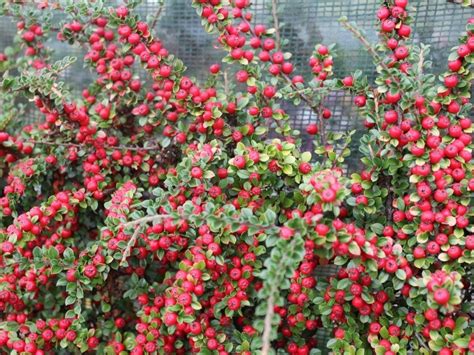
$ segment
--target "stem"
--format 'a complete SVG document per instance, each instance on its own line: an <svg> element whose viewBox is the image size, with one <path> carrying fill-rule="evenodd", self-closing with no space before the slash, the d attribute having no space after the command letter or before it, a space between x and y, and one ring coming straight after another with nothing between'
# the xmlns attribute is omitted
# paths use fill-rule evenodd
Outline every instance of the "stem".
<svg viewBox="0 0 474 355"><path fill-rule="evenodd" d="M117 149L122 150L139 151L156 150L160 150L161 148L160 146L156 145L154 146L145 147L123 146L106 146L103 148L108 149ZM30 140L29 142L35 144L39 144L51 146L58 146L73 147L82 148L85 146L84 144L66 143L55 142L43 141Z"/></svg>
<svg viewBox="0 0 474 355"><path fill-rule="evenodd" d="M322 117L322 110L323 108L322 103L326 97L321 97L321 100L319 104L315 104L310 97L305 94L298 89L289 76L285 74L282 74L283 78L290 84L293 90L309 107L317 116L320 123L320 130L319 134L321 138L321 143L324 147L327 141L326 137L326 133L324 127L324 120Z"/></svg>
<svg viewBox="0 0 474 355"><path fill-rule="evenodd" d="M164 3L162 0L158 9L154 16L152 21L150 25L150 29L154 29L159 19L164 7Z"/></svg>
<svg viewBox="0 0 474 355"><path fill-rule="evenodd" d="M68 143L52 142L46 141L28 140L29 143L46 145L51 146L60 146L71 147L75 147L79 148L83 147L82 145L73 143Z"/></svg>
<svg viewBox="0 0 474 355"><path fill-rule="evenodd" d="M323 98L319 104L315 104L311 98L299 90L287 74L281 73L282 78L290 85L293 90L309 107L318 117L320 120L320 134L322 145L325 146L327 140L322 117L321 115ZM275 33L277 49L280 49L280 44L281 40L280 36L277 9L277 0L272 0L272 11L273 19L275 27ZM256 36L254 31L249 21L244 18L243 17L243 21L248 25L250 29L250 33L254 36ZM281 126L280 122L276 121L277 124L280 128Z"/></svg>
<svg viewBox="0 0 474 355"><path fill-rule="evenodd" d="M134 245L135 244L138 237L138 235L141 229L141 225L140 227L136 228L134 232L127 245L122 258L119 265L122 266L124 265L127 259L130 255L131 253L131 249Z"/></svg>
<svg viewBox="0 0 474 355"><path fill-rule="evenodd" d="M281 49L281 39L279 27L279 23L277 5L277 1L279 0L272 0L272 13L275 30L276 44L276 48L279 52Z"/></svg>
<svg viewBox="0 0 474 355"><path fill-rule="evenodd" d="M281 73L282 76L298 95L305 103L307 103L310 108L317 114L318 112L318 105L314 104L311 99L311 98L299 90L288 75Z"/></svg>
<svg viewBox="0 0 474 355"><path fill-rule="evenodd" d="M379 120L380 121L381 121L379 115L378 116L379 108L378 91L375 89L372 90L372 91L374 98L375 112L376 118L376 122L375 122L378 129L380 130Z"/></svg>
<svg viewBox="0 0 474 355"><path fill-rule="evenodd" d="M419 90L422 90L423 81L424 75L423 70L425 53L425 49L421 47L419 57L419 61L417 67L417 75L416 79L419 85Z"/></svg>
<svg viewBox="0 0 474 355"><path fill-rule="evenodd" d="M51 88L51 92L55 94L55 95L61 99L63 99L63 96L61 92L53 85Z"/></svg>
<svg viewBox="0 0 474 355"><path fill-rule="evenodd" d="M376 51L370 42L367 40L359 29L350 23L348 22L346 18L342 18L344 19L340 19L340 21L343 27L350 31L361 43L371 55L374 59L376 63L381 65L383 69L387 70L389 69L382 59Z"/></svg>
<svg viewBox="0 0 474 355"><path fill-rule="evenodd" d="M420 343L420 345L422 345L424 349L429 349L429 347L426 343L421 337L419 333L415 333L415 336Z"/></svg>
<svg viewBox="0 0 474 355"><path fill-rule="evenodd" d="M131 255L131 250L135 243L141 230L142 224L152 221L157 221L169 216L165 215L155 215L153 216L149 216L125 223L122 226L125 228L131 226L139 225L134 231L124 251L123 257L120 262L120 266L123 266L127 259Z"/></svg>
<svg viewBox="0 0 474 355"><path fill-rule="evenodd" d="M152 216L148 216L140 218L136 220L130 221L123 224L121 225L125 228L130 226L134 226L138 224L141 224L150 222L159 221L162 219L169 217L168 215L154 215Z"/></svg>
<svg viewBox="0 0 474 355"><path fill-rule="evenodd" d="M343 157L344 151L350 144L351 143L351 139L347 139L347 140L343 146L342 147L339 154L336 157L333 163L332 168L336 168L336 167L338 163L339 158Z"/></svg>
<svg viewBox="0 0 474 355"><path fill-rule="evenodd" d="M325 148L327 141L325 126L323 115L323 107L322 103L324 100L324 96L321 100L321 103L319 104L317 116L320 123L320 130L319 135L321 139L321 143L324 148Z"/></svg>
<svg viewBox="0 0 474 355"><path fill-rule="evenodd" d="M387 197L386 200L386 207L385 205L386 211L386 217L388 222L390 223L392 222L393 210L393 204L394 196L393 192L391 188L392 184L392 176L388 176L384 179L386 179L385 183L385 187L388 191Z"/></svg>
<svg viewBox="0 0 474 355"><path fill-rule="evenodd" d="M270 340L272 325L272 321L274 313L274 297L272 292L269 297L267 301L267 308L266 315L264 321L264 330L262 338L262 344L263 342L262 351L262 355L268 355L270 348Z"/></svg>
<svg viewBox="0 0 474 355"><path fill-rule="evenodd" d="M131 221L122 224L123 229L133 226L138 226L134 231L127 245L120 263L121 267L125 263L126 259L130 256L131 249L135 243L138 237L140 231L143 224L150 222L157 222L162 220L162 219L170 217L169 215L157 214L158 215L147 216ZM251 225L253 226L257 226L265 230L270 228L265 226Z"/></svg>
<svg viewBox="0 0 474 355"><path fill-rule="evenodd" d="M228 96L230 95L229 91L229 87L228 72L226 69L223 73L224 85L224 91L227 97Z"/></svg>
<svg viewBox="0 0 474 355"><path fill-rule="evenodd" d="M369 143L368 145L368 149L371 155L371 156L373 160L376 156L371 145Z"/></svg>

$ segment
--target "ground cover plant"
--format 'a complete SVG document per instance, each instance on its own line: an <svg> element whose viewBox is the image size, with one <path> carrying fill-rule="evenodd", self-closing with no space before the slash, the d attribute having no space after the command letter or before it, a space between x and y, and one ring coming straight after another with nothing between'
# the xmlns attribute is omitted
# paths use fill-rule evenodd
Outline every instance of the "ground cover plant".
<svg viewBox="0 0 474 355"><path fill-rule="evenodd" d="M362 354L466 354L474 351L472 328L472 269L474 242L470 197L474 187L472 158L471 89L474 42L474 18L454 46L444 73L429 74L429 47L412 42L412 9L407 0L382 0L375 20L379 30L379 42L373 45L347 17L340 20L348 35L358 38L373 58L377 77L373 83L355 67L353 75L339 79L333 73L334 46L318 44L308 61L314 77L305 80L294 67L279 30L277 1L273 1L273 25L254 23L250 0L193 0L190 4L224 53L223 64L210 63L208 81L202 84L187 76L185 67L154 34L156 19L146 22L136 15L137 0L110 8L101 1L61 1L32 5L2 2L3 13L17 18L18 34L14 45L0 53L0 70L3 74L0 119L0 325L0 350L5 353L45 354L63 351L114 354L244 354L263 353L316 354L326 347L335 353ZM360 140L361 170L348 177L343 163L350 158L352 132L336 134L328 130L327 121L334 118L324 102L332 90L351 91L366 129ZM75 60L69 56L53 63L47 40L50 36L85 49L84 65L96 76L78 97L60 78ZM286 103L308 105L318 117L305 131L314 138L314 152L303 151L301 133L292 129ZM35 122L25 124L25 99L35 106ZM317 269L336 264L337 270L332 277L316 277ZM316 335L320 329L330 330L329 343L319 345ZM52 14L62 13L63 22L53 21Z"/></svg>

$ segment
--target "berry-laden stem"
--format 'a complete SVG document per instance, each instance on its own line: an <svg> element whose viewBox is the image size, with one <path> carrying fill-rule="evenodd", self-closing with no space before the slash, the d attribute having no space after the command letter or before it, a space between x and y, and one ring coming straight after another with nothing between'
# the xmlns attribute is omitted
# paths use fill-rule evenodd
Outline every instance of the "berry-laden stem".
<svg viewBox="0 0 474 355"><path fill-rule="evenodd" d="M334 160L332 167L333 169L337 167L338 163L338 160L343 157L344 153L344 152L349 146L351 142L351 139L347 139L343 146L341 147L340 152L336 157Z"/></svg>
<svg viewBox="0 0 474 355"><path fill-rule="evenodd" d="M310 97L305 94L298 89L291 79L287 74L282 73L280 74L287 83L291 86L293 90L311 109L314 113L318 114L319 105L315 104ZM242 21L247 24L250 28L250 32L253 36L257 36L254 31L252 27L250 22L247 19L243 18Z"/></svg>
<svg viewBox="0 0 474 355"><path fill-rule="evenodd" d="M158 215L147 216L131 221L122 224L123 229L133 226L138 226L134 231L125 249L124 254L121 260L120 265L122 266L130 255L131 249L134 245L138 237L140 231L143 224L151 222L158 222L166 218L170 217L169 215L157 214ZM252 224L251 226L260 227L263 231L275 226L264 226ZM186 218L187 217L179 216L182 218ZM247 226L250 226L248 223Z"/></svg>
<svg viewBox="0 0 474 355"><path fill-rule="evenodd" d="M139 219L127 222L122 225L124 228L132 226L139 225L150 222L160 221L161 219L169 217L168 215L155 215L151 216L147 216L140 218Z"/></svg>
<svg viewBox="0 0 474 355"><path fill-rule="evenodd" d="M106 146L103 148L108 149L116 149L123 150L138 151L142 151L159 150L163 147L156 145L152 146L146 147L122 146ZM30 143L43 145L54 146L74 147L78 148L82 148L85 146L82 144L53 142L45 141L29 140Z"/></svg>
<svg viewBox="0 0 474 355"><path fill-rule="evenodd" d="M384 187L388 190L386 201L385 200L386 215L387 221L391 223L393 218L393 206L394 194L391 187L392 185L392 176L386 176L384 179L383 183Z"/></svg>
<svg viewBox="0 0 474 355"><path fill-rule="evenodd" d="M377 90L373 88L372 93L373 93L375 110L374 109L375 116L376 118L375 123L378 129L380 130L380 125L379 123L380 119L378 114L380 105L378 97L379 95ZM369 144L369 148L371 148L370 146Z"/></svg>

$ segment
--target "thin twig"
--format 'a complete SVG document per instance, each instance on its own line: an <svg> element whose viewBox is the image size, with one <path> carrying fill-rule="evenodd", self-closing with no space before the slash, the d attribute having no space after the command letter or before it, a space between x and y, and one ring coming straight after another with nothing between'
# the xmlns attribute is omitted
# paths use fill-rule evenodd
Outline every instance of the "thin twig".
<svg viewBox="0 0 474 355"><path fill-rule="evenodd" d="M55 142L45 141L29 140L28 143L38 144L43 145L54 146L58 146L73 147L82 148L83 146L83 145L72 143L65 143Z"/></svg>
<svg viewBox="0 0 474 355"><path fill-rule="evenodd" d="M161 150L162 148L161 146L157 145L153 146L145 147L124 146L115 146L104 147L107 149L116 149L123 150L138 151L157 150Z"/></svg>
<svg viewBox="0 0 474 355"><path fill-rule="evenodd" d="M370 91L372 91L374 99L374 104L375 108L374 111L376 119L375 122L378 129L380 130L380 126L379 123L380 119L378 114L379 110L380 102L379 104L378 94L379 96L377 89L373 89Z"/></svg>
<svg viewBox="0 0 474 355"><path fill-rule="evenodd" d="M320 123L319 132L319 137L321 138L321 142L322 146L325 146L327 142L324 119L322 116L323 107L322 103L323 103L326 97L322 96L319 104L315 104L310 97L303 93L298 90L296 86L288 75L282 74L283 78L290 84L294 92L296 92L300 97L309 107L316 115Z"/></svg>
<svg viewBox="0 0 474 355"><path fill-rule="evenodd" d="M122 150L139 151L156 150L160 150L161 146L156 145L154 146L145 147L125 146L104 146L104 149L115 149ZM71 147L82 148L86 145L82 144L68 143L54 142L46 141L28 140L29 143L46 145L53 146L60 146Z"/></svg>
<svg viewBox="0 0 474 355"><path fill-rule="evenodd" d="M63 98L63 96L61 92L55 87L55 86L54 84L51 88L51 93L52 91L55 95L61 99Z"/></svg>
<svg viewBox="0 0 474 355"><path fill-rule="evenodd" d="M141 227L139 227L135 229L135 230L127 245L125 250L124 251L123 256L120 262L120 266L123 266L125 263L128 257L130 256L132 247L133 247L137 239L141 229Z"/></svg>
<svg viewBox="0 0 474 355"><path fill-rule="evenodd" d="M228 71L226 70L225 69L223 73L224 85L224 91L227 97L228 95L229 97L229 88Z"/></svg>
<svg viewBox="0 0 474 355"><path fill-rule="evenodd" d="M420 343L420 345L422 345L424 349L429 349L428 345L426 343L421 337L419 333L415 333L415 336Z"/></svg>
<svg viewBox="0 0 474 355"><path fill-rule="evenodd" d="M376 51L372 45L365 37L358 28L357 28L353 25L347 21L348 20L344 18L340 20L340 21L343 27L344 27L352 33L361 43L371 55L379 65L381 65L383 69L387 70L389 69L387 65L385 64L380 56Z"/></svg>
<svg viewBox="0 0 474 355"><path fill-rule="evenodd" d="M286 74L282 74L282 76L292 88L305 103L316 113L318 113L318 105L314 104L311 99L310 97L300 91L293 82L290 77Z"/></svg>
<svg viewBox="0 0 474 355"><path fill-rule="evenodd" d="M276 48L279 52L281 49L281 39L279 25L278 11L277 6L277 1L279 0L272 0L272 13L275 31L276 44Z"/></svg>
<svg viewBox="0 0 474 355"><path fill-rule="evenodd" d="M417 74L416 79L419 85L419 89L422 90L423 80L424 75L423 74L425 51L425 49L424 48L420 48L419 59L417 69Z"/></svg>
<svg viewBox="0 0 474 355"><path fill-rule="evenodd" d="M148 216L132 221L123 224L122 226L125 228L131 226L139 225L134 231L124 251L123 256L120 262L120 266L123 266L130 255L131 254L131 250L135 243L141 230L142 224L149 222L160 220L169 216L165 215L155 215L153 216Z"/></svg>
<svg viewBox="0 0 474 355"><path fill-rule="evenodd" d="M136 220L130 221L122 225L124 228L150 222L159 221L170 216L166 215L154 215L152 216L148 216L140 218Z"/></svg>
<svg viewBox="0 0 474 355"><path fill-rule="evenodd" d="M386 217L388 222L391 223L393 218L393 205L394 195L392 189L392 177L388 175L385 179L385 187L387 190L387 197L385 203L386 213Z"/></svg>
<svg viewBox="0 0 474 355"><path fill-rule="evenodd" d="M347 149L350 144L352 140L348 138L345 143L342 147L339 154L336 157L333 163L333 164L332 168L336 168L337 164L338 164L338 160L343 157L345 149Z"/></svg>
<svg viewBox="0 0 474 355"><path fill-rule="evenodd" d="M155 14L151 23L150 26L151 29L154 29L159 19L164 7L164 2L162 1L156 13Z"/></svg>
<svg viewBox="0 0 474 355"><path fill-rule="evenodd" d="M375 158L376 156L371 145L369 143L367 146L373 160Z"/></svg>
<svg viewBox="0 0 474 355"><path fill-rule="evenodd" d="M320 123L319 135L321 139L321 144L324 148L326 146L327 140L325 126L325 120L323 117L323 107L322 102L324 101L324 97L321 101L321 103L319 104L317 116Z"/></svg>
<svg viewBox="0 0 474 355"><path fill-rule="evenodd" d="M293 90L309 107L316 115L320 123L319 135L321 138L321 143L324 147L326 144L326 133L324 127L324 120L322 117L323 103L325 99L325 96L321 96L320 104L315 104L310 97L305 94L299 90L288 75L283 73L282 76L287 83L291 86ZM316 91L322 90L322 88L317 88L313 90ZM328 88L323 88L326 90Z"/></svg>
<svg viewBox="0 0 474 355"><path fill-rule="evenodd" d="M302 92L300 91L287 74L281 73L282 78L290 85L293 90L309 107L318 117L321 120L320 125L321 126L320 133L321 141L323 146L327 145L326 144L326 134L324 128L324 124L323 120L321 116L323 98L319 104L315 104L311 98ZM275 35L277 44L280 42L280 35L278 26L278 19L276 5L277 5L276 0L272 0L272 11L276 29ZM256 35L249 21L244 18L243 17L243 21L250 27L250 32L253 36L257 36ZM280 124L277 120L277 124L280 128Z"/></svg>

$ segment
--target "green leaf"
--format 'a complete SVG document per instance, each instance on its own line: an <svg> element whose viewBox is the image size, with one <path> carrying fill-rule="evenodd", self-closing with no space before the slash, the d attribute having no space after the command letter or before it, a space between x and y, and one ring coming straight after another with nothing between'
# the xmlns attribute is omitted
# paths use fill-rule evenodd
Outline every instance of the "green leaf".
<svg viewBox="0 0 474 355"><path fill-rule="evenodd" d="M310 162L312 157L310 152L303 152L301 155L301 160L304 162Z"/></svg>
<svg viewBox="0 0 474 355"><path fill-rule="evenodd" d="M361 255L361 250L358 244L354 241L353 241L349 243L349 252L354 255L358 256Z"/></svg>
<svg viewBox="0 0 474 355"><path fill-rule="evenodd" d="M292 175L293 173L293 167L290 165L284 165L282 169L283 172L287 175Z"/></svg>
<svg viewBox="0 0 474 355"><path fill-rule="evenodd" d="M378 235L381 235L383 231L384 228L382 224L380 223L374 223L370 225L370 229L375 233Z"/></svg>
<svg viewBox="0 0 474 355"><path fill-rule="evenodd" d="M404 270L400 269L399 268L396 272L396 277L401 280L403 281L406 280L406 274Z"/></svg>

